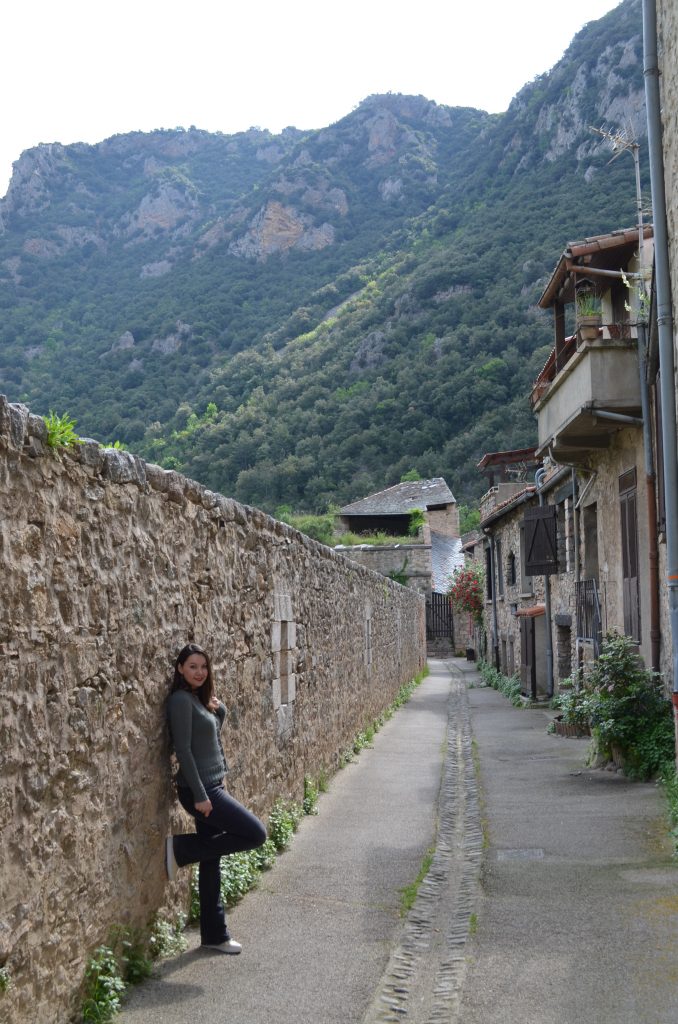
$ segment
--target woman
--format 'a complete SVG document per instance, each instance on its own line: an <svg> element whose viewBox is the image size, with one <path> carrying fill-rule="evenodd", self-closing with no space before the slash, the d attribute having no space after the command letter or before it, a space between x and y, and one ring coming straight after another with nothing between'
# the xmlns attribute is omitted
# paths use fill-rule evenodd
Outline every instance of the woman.
<svg viewBox="0 0 678 1024"><path fill-rule="evenodd" d="M259 847L266 839L266 831L261 822L225 791L223 781L227 768L219 736L227 711L215 694L209 657L198 644L187 644L176 658L172 691L168 700L168 717L172 740L179 767L176 779L179 802L196 821L196 833L169 836L166 841L165 861L168 880L174 880L179 867L199 862L199 890L201 947L231 954L240 954L242 946L229 936L220 890L220 856Z"/></svg>

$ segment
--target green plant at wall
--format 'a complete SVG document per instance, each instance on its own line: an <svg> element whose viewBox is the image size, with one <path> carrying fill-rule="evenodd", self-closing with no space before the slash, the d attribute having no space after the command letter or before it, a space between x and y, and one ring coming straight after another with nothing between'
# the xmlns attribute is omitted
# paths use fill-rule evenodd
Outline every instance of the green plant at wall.
<svg viewBox="0 0 678 1024"><path fill-rule="evenodd" d="M387 577L403 586L407 585L409 578L406 570L409 562L409 556L406 555L400 568L392 570L388 573Z"/></svg>
<svg viewBox="0 0 678 1024"><path fill-rule="evenodd" d="M153 922L148 942L149 955L154 959L172 956L182 952L187 948L187 942L183 933L186 925L186 915L179 913L173 923L157 916Z"/></svg>
<svg viewBox="0 0 678 1024"><path fill-rule="evenodd" d="M268 829L269 837L278 852L282 852L289 845L303 815L303 810L300 805L292 801L277 800L269 816L268 823Z"/></svg>
<svg viewBox="0 0 678 1024"><path fill-rule="evenodd" d="M307 773L304 777L304 795L302 805L304 814L309 815L316 815L318 811L317 805L319 793L319 788L316 782Z"/></svg>
<svg viewBox="0 0 678 1024"><path fill-rule="evenodd" d="M409 516L409 523L408 532L410 536L417 536L425 524L425 515L423 509L415 508L410 511Z"/></svg>
<svg viewBox="0 0 678 1024"><path fill-rule="evenodd" d="M611 759L615 747L621 754L626 772L630 777L649 778L661 773L672 764L675 755L672 705L664 697L659 676L642 667L633 639L611 631L604 639L600 656L586 680L586 686L591 692L590 722L597 752Z"/></svg>
<svg viewBox="0 0 678 1024"><path fill-rule="evenodd" d="M47 445L52 448L72 447L81 443L81 439L75 431L76 421L66 414L60 416L51 410L44 421L47 429Z"/></svg>
<svg viewBox="0 0 678 1024"><path fill-rule="evenodd" d="M85 974L85 999L82 1011L83 1023L88 1024L107 1024L120 1009L122 994L125 990L126 986L121 974L117 959L112 949L107 946L100 946L95 951L88 963Z"/></svg>
<svg viewBox="0 0 678 1024"><path fill-rule="evenodd" d="M591 715L595 702L595 698L589 689L582 686L579 690L567 689L560 693L552 702L552 707L561 712L563 723L584 731L588 730Z"/></svg>
<svg viewBox="0 0 678 1024"><path fill-rule="evenodd" d="M2 966L4 967L0 967L0 995L3 995L9 988L11 984L11 976L9 970L6 966Z"/></svg>
<svg viewBox="0 0 678 1024"><path fill-rule="evenodd" d="M478 670L486 685L491 687L504 694L515 707L522 707L521 686L520 680L515 676L509 677L505 676L487 662L481 661L478 664Z"/></svg>
<svg viewBox="0 0 678 1024"><path fill-rule="evenodd" d="M667 802L667 816L669 827L669 831L674 847L676 854L678 854L678 775L674 765L670 766L666 765L660 779L660 784Z"/></svg>

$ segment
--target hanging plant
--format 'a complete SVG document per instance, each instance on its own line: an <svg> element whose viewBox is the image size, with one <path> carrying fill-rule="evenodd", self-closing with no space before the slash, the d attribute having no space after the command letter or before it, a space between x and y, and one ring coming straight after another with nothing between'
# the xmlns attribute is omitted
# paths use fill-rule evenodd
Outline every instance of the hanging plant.
<svg viewBox="0 0 678 1024"><path fill-rule="evenodd" d="M468 612L476 624L481 624L484 606L484 571L482 565L478 563L469 563L468 565L458 568L453 575L448 593L452 604L455 610Z"/></svg>

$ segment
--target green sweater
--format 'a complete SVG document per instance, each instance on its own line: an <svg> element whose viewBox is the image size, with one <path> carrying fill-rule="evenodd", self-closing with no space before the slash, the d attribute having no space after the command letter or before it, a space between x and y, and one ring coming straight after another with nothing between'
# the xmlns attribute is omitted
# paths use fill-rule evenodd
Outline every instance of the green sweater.
<svg viewBox="0 0 678 1024"><path fill-rule="evenodd" d="M207 800L206 787L220 784L228 769L219 740L219 734L225 718L226 710L223 704L219 704L216 714L209 711L203 706L198 697L185 690L177 690L170 695L168 702L168 717L173 746L179 765L176 781L179 786L190 788L196 803Z"/></svg>

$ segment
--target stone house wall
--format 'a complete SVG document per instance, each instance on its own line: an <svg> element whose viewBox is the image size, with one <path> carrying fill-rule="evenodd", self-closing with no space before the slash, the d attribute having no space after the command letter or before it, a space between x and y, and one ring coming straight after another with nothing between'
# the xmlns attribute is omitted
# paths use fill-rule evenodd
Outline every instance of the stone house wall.
<svg viewBox="0 0 678 1024"><path fill-rule="evenodd" d="M432 579L431 544L413 544L373 545L366 544L347 547L340 549L350 560L385 576L392 572L404 572L408 578L408 586L424 596L431 593Z"/></svg>
<svg viewBox="0 0 678 1024"><path fill-rule="evenodd" d="M457 538L460 536L459 523L459 511L456 503L448 506L444 509L425 510L425 519L431 531L452 538Z"/></svg>
<svg viewBox="0 0 678 1024"><path fill-rule="evenodd" d="M87 958L116 925L145 927L156 912L171 913L188 903L188 871L170 887L163 878L163 838L171 826L181 826L182 815L172 797L164 708L173 657L186 641L196 640L212 653L218 692L229 709L222 740L231 767L228 788L264 820L277 797L302 799L304 775L332 769L351 740L391 702L401 685L423 668L425 657L425 602L416 592L396 585L267 516L121 451L103 450L93 442L56 454L45 447L45 422L0 397L0 565L2 589L0 616L0 965L8 970L12 985L0 998L0 1016L5 1024L63 1024L75 1014Z"/></svg>
<svg viewBox="0 0 678 1024"><path fill-rule="evenodd" d="M610 631L624 632L621 523L619 488L619 478L626 472L635 468L637 484L637 503L640 621L641 640L639 650L646 666L651 667L650 619L649 539L650 535L642 437L641 429L631 429L618 432L606 452L592 457L591 468L597 472L597 476L584 501L583 508L596 502L598 510L598 544L599 588L603 633ZM669 669L670 655L664 650L661 655L663 671ZM669 638L670 633L665 633L663 639Z"/></svg>
<svg viewBox="0 0 678 1024"><path fill-rule="evenodd" d="M615 434L608 448L589 451L589 471L578 471L578 497L586 490L578 515L578 549L581 579L586 579L592 555L598 567L597 578L603 634L609 631L624 632L621 521L619 482L623 474L635 469L638 540L640 631L639 651L646 665L651 667L649 548L650 528L646 493L642 431L631 427ZM501 546L503 588L498 588L497 608L499 652L503 672L520 671L520 609L544 602L544 577L532 577L533 593L525 592L520 570L522 559L520 528L526 504L508 506L504 515L491 524L492 533ZM566 561L563 550L563 522L559 522L561 571L550 576L555 688L575 670L580 661L588 663L592 655L583 644L580 652L577 648L576 627L574 524L571 520L567 526L569 550ZM670 677L670 635L667 622L661 621L660 667L665 679ZM545 483L545 498L548 504L558 503L570 489L570 477L566 474L550 486ZM484 619L489 638L492 634L492 602L487 600ZM592 516L595 508L596 533L587 535L585 515ZM511 554L516 559L516 584L509 584ZM538 689L545 683L545 664L538 666ZM661 569L664 559L664 544L659 543L660 585L663 579ZM537 639L546 626L536 619ZM665 602L660 602L662 614L666 617ZM491 508L486 506L486 516L491 517Z"/></svg>
<svg viewBox="0 0 678 1024"><path fill-rule="evenodd" d="M678 308L678 67L675 56L678 39L678 12L674 0L657 0L657 19L661 101L662 113L665 186L670 254L674 319Z"/></svg>

